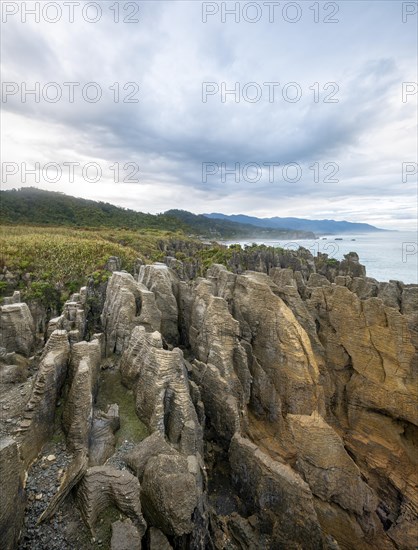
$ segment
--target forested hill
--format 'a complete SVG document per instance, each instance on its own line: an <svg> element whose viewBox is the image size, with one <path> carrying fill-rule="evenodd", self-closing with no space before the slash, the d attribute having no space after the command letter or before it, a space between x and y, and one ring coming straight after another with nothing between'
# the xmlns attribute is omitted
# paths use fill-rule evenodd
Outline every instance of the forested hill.
<svg viewBox="0 0 418 550"><path fill-rule="evenodd" d="M60 226L87 227L120 227L132 229L154 228L173 231L187 229L178 219L161 214L155 215L147 214L128 209L121 208L108 203L77 198L60 193L29 187L16 190L0 191L0 223L26 224Z"/></svg>
<svg viewBox="0 0 418 550"><path fill-rule="evenodd" d="M197 234L205 235L214 237L217 235L221 235L226 238L288 239L291 238L295 239L300 238L314 238L315 236L312 232L289 230L285 228L279 229L264 227L256 227L251 224L233 222L228 220L216 219L211 219L203 215L198 215L182 210L173 210L165 211L165 215L176 218L181 222L192 229Z"/></svg>
<svg viewBox="0 0 418 550"><path fill-rule="evenodd" d="M202 215L197 215L181 210L171 210L161 214L153 215L119 207L107 203L77 198L60 193L29 187L16 190L0 191L0 223L6 224L83 227L116 227L130 229L157 229L165 231L179 231L186 234L215 239L239 239L264 238L269 239L292 238L305 238L314 237L313 233L292 230L258 227L253 225L218 219L210 219Z"/></svg>
<svg viewBox="0 0 418 550"><path fill-rule="evenodd" d="M227 215L220 213L205 214L205 216L211 219L219 219L265 227L279 229L287 228L285 230L311 231L318 235L325 234L354 233L365 233L382 231L386 231L366 223L361 223L331 220L327 219L323 220L314 220L290 217L282 218L278 217L266 218L259 218L240 214L238 215Z"/></svg>

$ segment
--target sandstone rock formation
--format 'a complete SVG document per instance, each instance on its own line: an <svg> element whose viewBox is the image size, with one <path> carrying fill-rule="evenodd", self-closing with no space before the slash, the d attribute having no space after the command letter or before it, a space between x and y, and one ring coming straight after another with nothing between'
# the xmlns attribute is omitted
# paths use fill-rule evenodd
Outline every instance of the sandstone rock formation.
<svg viewBox="0 0 418 550"><path fill-rule="evenodd" d="M142 515L140 497L140 484L136 477L126 471L122 471L106 466L96 466L88 469L80 484L77 494L77 498L84 520L93 533L99 517L109 506L114 506L131 519L138 530L141 538L145 532L146 524Z"/></svg>
<svg viewBox="0 0 418 550"><path fill-rule="evenodd" d="M0 355L1 374L0 396L16 392L19 379L33 389L15 439L4 440L0 446L1 468L8 476L4 501L17 503L15 518L1 505L0 527L10 548L16 547L20 529L25 472L53 433L57 398L63 402L62 423L72 460L61 478L60 488L46 506L40 520L50 519L71 492L75 496L83 518L93 536L98 522L113 523L109 548L224 550L271 548L342 550L410 550L418 539L417 457L418 433L418 286L392 281L382 283L367 277L356 253L349 253L341 263L320 255L314 258L307 249L289 253L251 247L248 252L235 250L228 261L233 272L220 265L212 265L204 277L192 278L201 267L182 264L169 255L164 264L136 265L138 280L121 269L116 257L107 266L113 272L108 284L101 318L104 334L93 334L86 326L86 292L75 294L65 305L62 314L49 324L50 337L39 359L32 353L34 332L27 311L17 295L2 309L2 322L8 331ZM115 431L119 426L119 407L111 401L100 411L96 404L100 369L111 364L133 396L136 414L151 434L135 446L126 441L129 451L115 450ZM115 508L122 516L115 522Z"/></svg>
<svg viewBox="0 0 418 550"><path fill-rule="evenodd" d="M58 397L66 377L70 348L66 331L56 330L51 335L45 346L39 365L31 396L26 406L24 419L20 426L21 452L26 466L35 459L42 447L51 436L54 429L55 409Z"/></svg>
<svg viewBox="0 0 418 550"><path fill-rule="evenodd" d="M120 365L122 377L127 385L134 388L138 416L148 427L151 432L157 431L162 435L166 435L169 441L184 452L190 454L201 452L201 442L202 436L197 414L190 395L185 364L181 350L176 348L171 351L162 349L161 335L157 332L147 334L144 327L135 327L127 348L121 359Z"/></svg>
<svg viewBox="0 0 418 550"><path fill-rule="evenodd" d="M106 356L115 353L121 353L127 344L132 330L136 326L141 324L149 330L160 330L161 320L161 314L156 304L155 295L147 290L144 285L137 283L129 273L114 271L107 287L105 302L102 315L102 323L106 336Z"/></svg>
<svg viewBox="0 0 418 550"><path fill-rule="evenodd" d="M68 447L73 453L82 452L87 452L89 445L90 436L93 423L93 403L97 385L101 356L100 344L96 341L91 342L80 342L73 345L69 378L70 388L63 412L63 426L66 433Z"/></svg>
<svg viewBox="0 0 418 550"><path fill-rule="evenodd" d="M141 536L138 530L129 518L124 521L117 521L112 524L112 537L110 546L111 550L127 550L136 549L141 550L142 547L141 542Z"/></svg>
<svg viewBox="0 0 418 550"><path fill-rule="evenodd" d="M169 270L165 264L157 264L140 266L138 281L146 286L150 291L154 293L157 306L161 314L161 333L166 342L172 345L177 345L179 337L178 326L178 307L176 298L178 282L178 278L174 271Z"/></svg>
<svg viewBox="0 0 418 550"><path fill-rule="evenodd" d="M167 534L179 536L190 533L193 529L192 515L198 504L199 492L194 473L189 470L188 460L178 453L169 455L163 454L150 458L146 466L142 484L141 501L148 520L153 526L157 527Z"/></svg>
<svg viewBox="0 0 418 550"><path fill-rule="evenodd" d="M0 510L0 538L3 550L11 550L16 548L19 537L24 514L25 501L24 482L24 468L19 456L19 452L17 444L15 440L11 438L0 439L0 473L1 487Z"/></svg>
<svg viewBox="0 0 418 550"><path fill-rule="evenodd" d="M316 550L324 547L323 538L318 520L314 509L313 498L308 485L303 480L291 467L273 460L260 450L247 439L236 434L233 439L229 451L229 456L233 481L238 493L246 504L249 515L255 512L263 516L265 527L271 534L271 547L299 547Z"/></svg>
<svg viewBox="0 0 418 550"><path fill-rule="evenodd" d="M0 306L0 347L4 347L7 352L15 352L28 357L33 349L34 343L35 329L32 316L26 303L10 303L12 304Z"/></svg>

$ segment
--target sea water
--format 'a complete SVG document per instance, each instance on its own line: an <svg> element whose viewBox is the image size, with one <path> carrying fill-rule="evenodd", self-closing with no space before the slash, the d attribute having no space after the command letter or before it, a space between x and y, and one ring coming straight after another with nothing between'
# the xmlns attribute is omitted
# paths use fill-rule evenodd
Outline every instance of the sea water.
<svg viewBox="0 0 418 550"><path fill-rule="evenodd" d="M230 241L226 244L238 243L242 245L255 243L295 250L302 246L308 249L316 256L318 252L327 254L331 258L342 260L345 254L352 251L358 253L360 261L366 268L366 275L381 281L397 280L409 284L418 284L418 237L417 232L393 231L382 231L382 232L358 234L348 234L321 236L316 239L292 240L272 240Z"/></svg>

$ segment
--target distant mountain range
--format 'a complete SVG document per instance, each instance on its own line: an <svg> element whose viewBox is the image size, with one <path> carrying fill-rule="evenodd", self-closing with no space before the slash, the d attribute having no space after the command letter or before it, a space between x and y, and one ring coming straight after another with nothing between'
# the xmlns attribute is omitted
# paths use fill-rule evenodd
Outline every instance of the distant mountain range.
<svg viewBox="0 0 418 550"><path fill-rule="evenodd" d="M214 240L230 239L266 239L270 240L308 238L315 238L311 231L266 227L220 219L211 219L203 215L198 215L182 210L170 210L162 214L153 215L119 207L107 203L77 198L57 192L48 191L31 187L18 189L0 191L0 223L27 225L56 226L65 226L89 228L109 227L131 229L152 229L164 231L177 231L197 237Z"/></svg>
<svg viewBox="0 0 418 550"><path fill-rule="evenodd" d="M77 198L60 193L31 187L15 190L0 191L0 222L4 223L83 227L118 227L132 229L156 229L166 231L180 231L186 234L213 240L252 239L265 240L296 239L309 239L321 234L362 233L383 230L368 224L329 220L310 220L295 218L260 218L243 215L226 215L219 213L197 215L184 210L169 210L162 214L153 215L115 206L107 203Z"/></svg>
<svg viewBox="0 0 418 550"><path fill-rule="evenodd" d="M187 227L196 235L204 235L213 239L221 238L222 239L266 239L270 240L315 238L314 232L303 230L290 230L284 227L278 228L268 227L261 225L257 225L226 219L210 218L204 215L198 215L182 210L169 210L164 213L165 217L176 218Z"/></svg>
<svg viewBox="0 0 418 550"><path fill-rule="evenodd" d="M227 215L220 213L204 214L209 219L219 219L261 227L265 227L277 229L282 229L313 232L317 235L348 233L366 233L370 232L387 231L365 223L357 223L345 221L326 220L313 220L290 217L282 218L278 217L266 218L258 218L240 214L238 215Z"/></svg>

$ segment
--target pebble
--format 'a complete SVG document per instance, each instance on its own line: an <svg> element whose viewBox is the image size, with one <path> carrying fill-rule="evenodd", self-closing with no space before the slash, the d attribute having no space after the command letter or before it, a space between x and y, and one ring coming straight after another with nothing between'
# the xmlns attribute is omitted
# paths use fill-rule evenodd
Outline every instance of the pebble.
<svg viewBox="0 0 418 550"><path fill-rule="evenodd" d="M43 495L44 494L40 493L36 495L35 498L35 499L39 501L40 500L42 500L43 496Z"/></svg>
<svg viewBox="0 0 418 550"><path fill-rule="evenodd" d="M51 454L47 456L47 460L50 462L52 462L56 460L56 456L53 454Z"/></svg>

